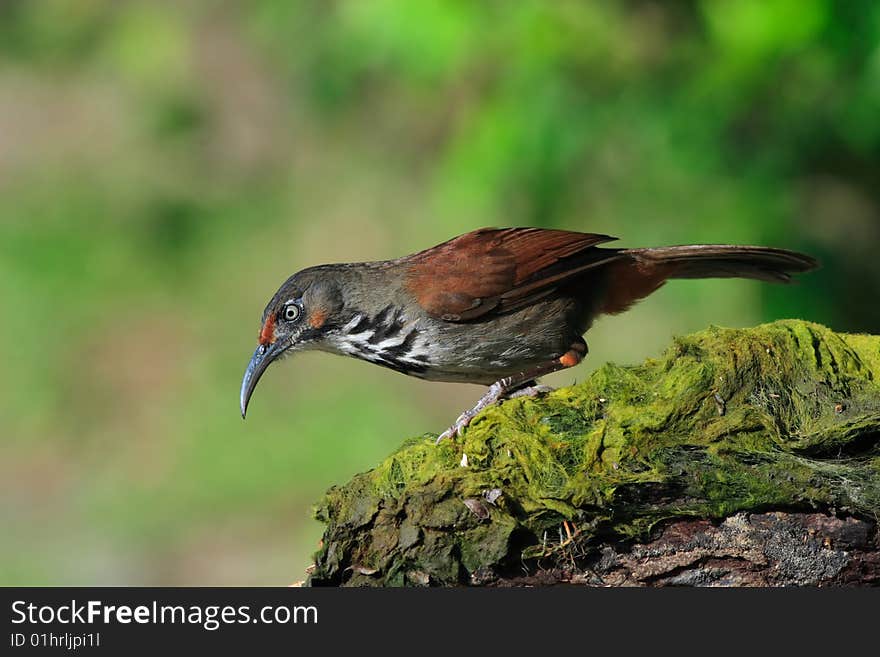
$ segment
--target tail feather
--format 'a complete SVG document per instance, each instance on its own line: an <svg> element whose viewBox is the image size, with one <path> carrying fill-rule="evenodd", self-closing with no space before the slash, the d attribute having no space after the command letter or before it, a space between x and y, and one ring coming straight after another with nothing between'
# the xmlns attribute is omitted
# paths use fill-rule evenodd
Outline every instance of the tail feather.
<svg viewBox="0 0 880 657"><path fill-rule="evenodd" d="M615 314L625 310L660 287L669 278L745 278L780 283L790 283L792 275L810 271L818 267L818 262L812 257L792 251L767 247L728 245L686 245L622 250L618 253L630 256L613 262L607 268L607 286L600 312Z"/></svg>
<svg viewBox="0 0 880 657"><path fill-rule="evenodd" d="M803 273L815 269L819 264L814 258L797 252L769 247L726 245L686 245L626 250L638 261L647 265L659 265L668 266L668 278L748 278L772 282L790 283L792 274Z"/></svg>

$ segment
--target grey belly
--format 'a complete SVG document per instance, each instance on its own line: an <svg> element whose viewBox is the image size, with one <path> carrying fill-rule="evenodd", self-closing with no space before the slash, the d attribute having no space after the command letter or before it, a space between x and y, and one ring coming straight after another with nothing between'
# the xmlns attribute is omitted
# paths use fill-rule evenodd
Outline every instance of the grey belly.
<svg viewBox="0 0 880 657"><path fill-rule="evenodd" d="M415 375L428 380L490 384L500 379L559 358L587 328L579 319L580 310L574 301L556 299L482 322L461 323L431 322L423 327L430 363L424 372Z"/></svg>

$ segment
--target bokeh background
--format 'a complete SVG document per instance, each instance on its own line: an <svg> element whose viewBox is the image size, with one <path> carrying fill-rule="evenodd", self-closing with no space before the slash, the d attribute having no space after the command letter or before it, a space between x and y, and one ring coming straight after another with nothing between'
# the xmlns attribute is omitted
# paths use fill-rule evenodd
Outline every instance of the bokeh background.
<svg viewBox="0 0 880 657"><path fill-rule="evenodd" d="M407 436L441 430L481 392L477 387L426 383L353 360L307 353L267 372L244 423L237 414L240 377L253 349L264 304L284 278L300 268L322 262L393 258L481 226L532 225L614 234L627 246L726 241L798 248L820 257L825 268L792 288L737 281L675 282L626 315L602 320L587 338L592 350L586 366L551 378L559 386L607 361L634 362L659 351L673 336L713 325L744 326L783 317L804 317L844 331L880 332L880 4L873 0L729 0L656 1L254 0L1 0L0 22L0 584L283 584L301 579L322 531L309 509L326 488L372 466Z"/></svg>

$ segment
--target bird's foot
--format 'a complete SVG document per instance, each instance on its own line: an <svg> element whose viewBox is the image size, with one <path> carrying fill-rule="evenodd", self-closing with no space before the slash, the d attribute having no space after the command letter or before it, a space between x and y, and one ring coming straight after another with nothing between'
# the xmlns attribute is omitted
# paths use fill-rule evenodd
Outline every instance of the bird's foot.
<svg viewBox="0 0 880 657"><path fill-rule="evenodd" d="M506 397L511 398L526 396L533 397L553 389L546 386L534 385L537 377L546 375L568 367L572 367L580 363L587 351L586 343L579 337L562 356L534 366L515 375L503 378L492 384L487 392L473 408L461 414L454 424L440 435L435 443L439 444L444 439L461 435L463 430L482 410Z"/></svg>
<svg viewBox="0 0 880 657"><path fill-rule="evenodd" d="M453 425L439 436L436 442L438 444L443 440L447 438L453 438L461 433L470 423L479 412L490 405L506 399L524 398L534 398L553 391L554 389L550 386L538 384L518 389L510 393L505 394L504 392L497 394L492 393L492 399L483 403L490 394L485 395L474 408L464 412L459 416Z"/></svg>
<svg viewBox="0 0 880 657"><path fill-rule="evenodd" d="M506 396L506 399L513 399L525 397L528 398L534 398L547 393L551 392L555 389L549 385L537 384L521 388L512 392Z"/></svg>
<svg viewBox="0 0 880 657"><path fill-rule="evenodd" d="M500 381L493 384L482 398L477 403L473 408L462 413L453 424L436 439L436 445L447 438L451 439L462 434L462 432L479 413L486 408L500 401L505 395L507 388Z"/></svg>
<svg viewBox="0 0 880 657"><path fill-rule="evenodd" d="M469 425L471 421L477 414L472 408L471 410L463 412L457 419L452 426L438 436L435 444L438 444L445 439L452 439L457 436Z"/></svg>

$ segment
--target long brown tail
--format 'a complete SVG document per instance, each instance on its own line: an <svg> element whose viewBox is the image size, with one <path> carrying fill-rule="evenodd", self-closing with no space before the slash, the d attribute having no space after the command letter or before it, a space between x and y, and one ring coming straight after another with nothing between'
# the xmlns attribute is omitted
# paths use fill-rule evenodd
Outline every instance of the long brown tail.
<svg viewBox="0 0 880 657"><path fill-rule="evenodd" d="M670 278L746 278L779 283L790 283L792 275L810 271L818 267L818 262L808 255L788 250L755 246L723 245L685 245L653 248L630 249L619 251L631 257L612 262L608 267L608 287L601 312L612 313L621 312L654 291Z"/></svg>
<svg viewBox="0 0 880 657"><path fill-rule="evenodd" d="M686 245L654 248L634 249L624 251L648 267L659 265L669 267L669 278L724 278L731 277L756 279L771 282L791 282L791 275L811 271L819 265L811 256L788 250L767 247L728 245Z"/></svg>

